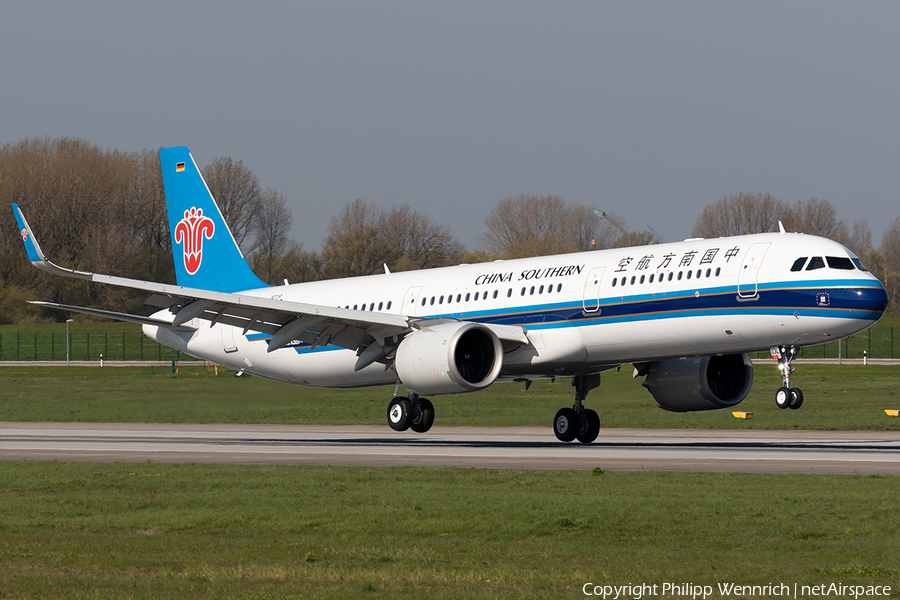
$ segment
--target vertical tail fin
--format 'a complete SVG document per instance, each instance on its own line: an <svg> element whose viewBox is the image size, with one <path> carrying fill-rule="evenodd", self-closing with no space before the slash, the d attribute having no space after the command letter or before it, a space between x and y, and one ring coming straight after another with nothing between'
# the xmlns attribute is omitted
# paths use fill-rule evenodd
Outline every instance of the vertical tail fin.
<svg viewBox="0 0 900 600"><path fill-rule="evenodd" d="M178 285L214 291L236 292L267 287L252 271L240 250L187 147L173 147L159 150L165 191L177 281Z"/></svg>

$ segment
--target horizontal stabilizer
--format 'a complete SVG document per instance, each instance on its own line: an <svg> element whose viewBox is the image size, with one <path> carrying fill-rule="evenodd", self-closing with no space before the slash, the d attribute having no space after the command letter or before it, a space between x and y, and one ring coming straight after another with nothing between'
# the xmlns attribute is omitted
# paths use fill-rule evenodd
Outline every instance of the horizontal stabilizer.
<svg viewBox="0 0 900 600"><path fill-rule="evenodd" d="M159 319L105 310L39 301L30 301L31 304L53 308L73 312L109 318L116 320L135 323L143 325L153 325L167 328L174 331L185 332L195 331L196 328L182 325L174 327L172 323Z"/></svg>

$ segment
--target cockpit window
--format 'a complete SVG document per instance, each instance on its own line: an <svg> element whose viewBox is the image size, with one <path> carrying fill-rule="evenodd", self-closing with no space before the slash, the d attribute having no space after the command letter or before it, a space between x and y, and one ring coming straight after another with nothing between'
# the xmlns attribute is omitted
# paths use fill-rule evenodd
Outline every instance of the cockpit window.
<svg viewBox="0 0 900 600"><path fill-rule="evenodd" d="M852 261L860 271L868 272L868 270L864 267L859 258L851 258Z"/></svg>
<svg viewBox="0 0 900 600"><path fill-rule="evenodd" d="M834 257L830 256L826 258L829 267L833 269L846 270L854 270L854 266L852 261L847 257Z"/></svg>
<svg viewBox="0 0 900 600"><path fill-rule="evenodd" d="M801 257L796 260L793 264L790 270L793 272L797 272L802 270L804 265L806 262L808 257Z"/></svg>
<svg viewBox="0 0 900 600"><path fill-rule="evenodd" d="M806 269L807 270L814 270L818 269L825 268L825 263L822 257L812 257Z"/></svg>

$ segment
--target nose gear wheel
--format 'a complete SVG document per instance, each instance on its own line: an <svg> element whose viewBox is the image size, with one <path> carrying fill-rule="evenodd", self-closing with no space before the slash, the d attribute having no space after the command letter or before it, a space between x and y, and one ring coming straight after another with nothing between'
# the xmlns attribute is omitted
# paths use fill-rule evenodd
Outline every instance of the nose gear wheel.
<svg viewBox="0 0 900 600"><path fill-rule="evenodd" d="M788 347L784 346L774 346L770 348L770 353L773 359L778 363L778 367L783 381L783 386L778 389L775 396L777 406L781 409L785 409L789 408L795 410L800 408L803 402L803 396L802 391L798 388L791 388L790 381L790 376L796 369L791 365L791 361L795 358L799 350L793 345Z"/></svg>

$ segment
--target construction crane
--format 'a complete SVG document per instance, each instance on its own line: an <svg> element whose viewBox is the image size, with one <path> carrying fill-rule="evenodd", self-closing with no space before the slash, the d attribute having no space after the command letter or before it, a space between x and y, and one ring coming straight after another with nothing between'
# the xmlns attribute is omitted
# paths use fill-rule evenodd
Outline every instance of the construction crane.
<svg viewBox="0 0 900 600"><path fill-rule="evenodd" d="M607 214L603 211L593 209L593 211L608 228L610 228L620 236L620 237L626 235L627 233L623 228L607 217ZM646 224L646 229L652 234L656 243L665 243L666 241L661 235L650 226Z"/></svg>
<svg viewBox="0 0 900 600"><path fill-rule="evenodd" d="M650 231L653 235L654 237L654 241L657 243L666 243L666 240L656 231L649 225L646 225L646 229Z"/></svg>

